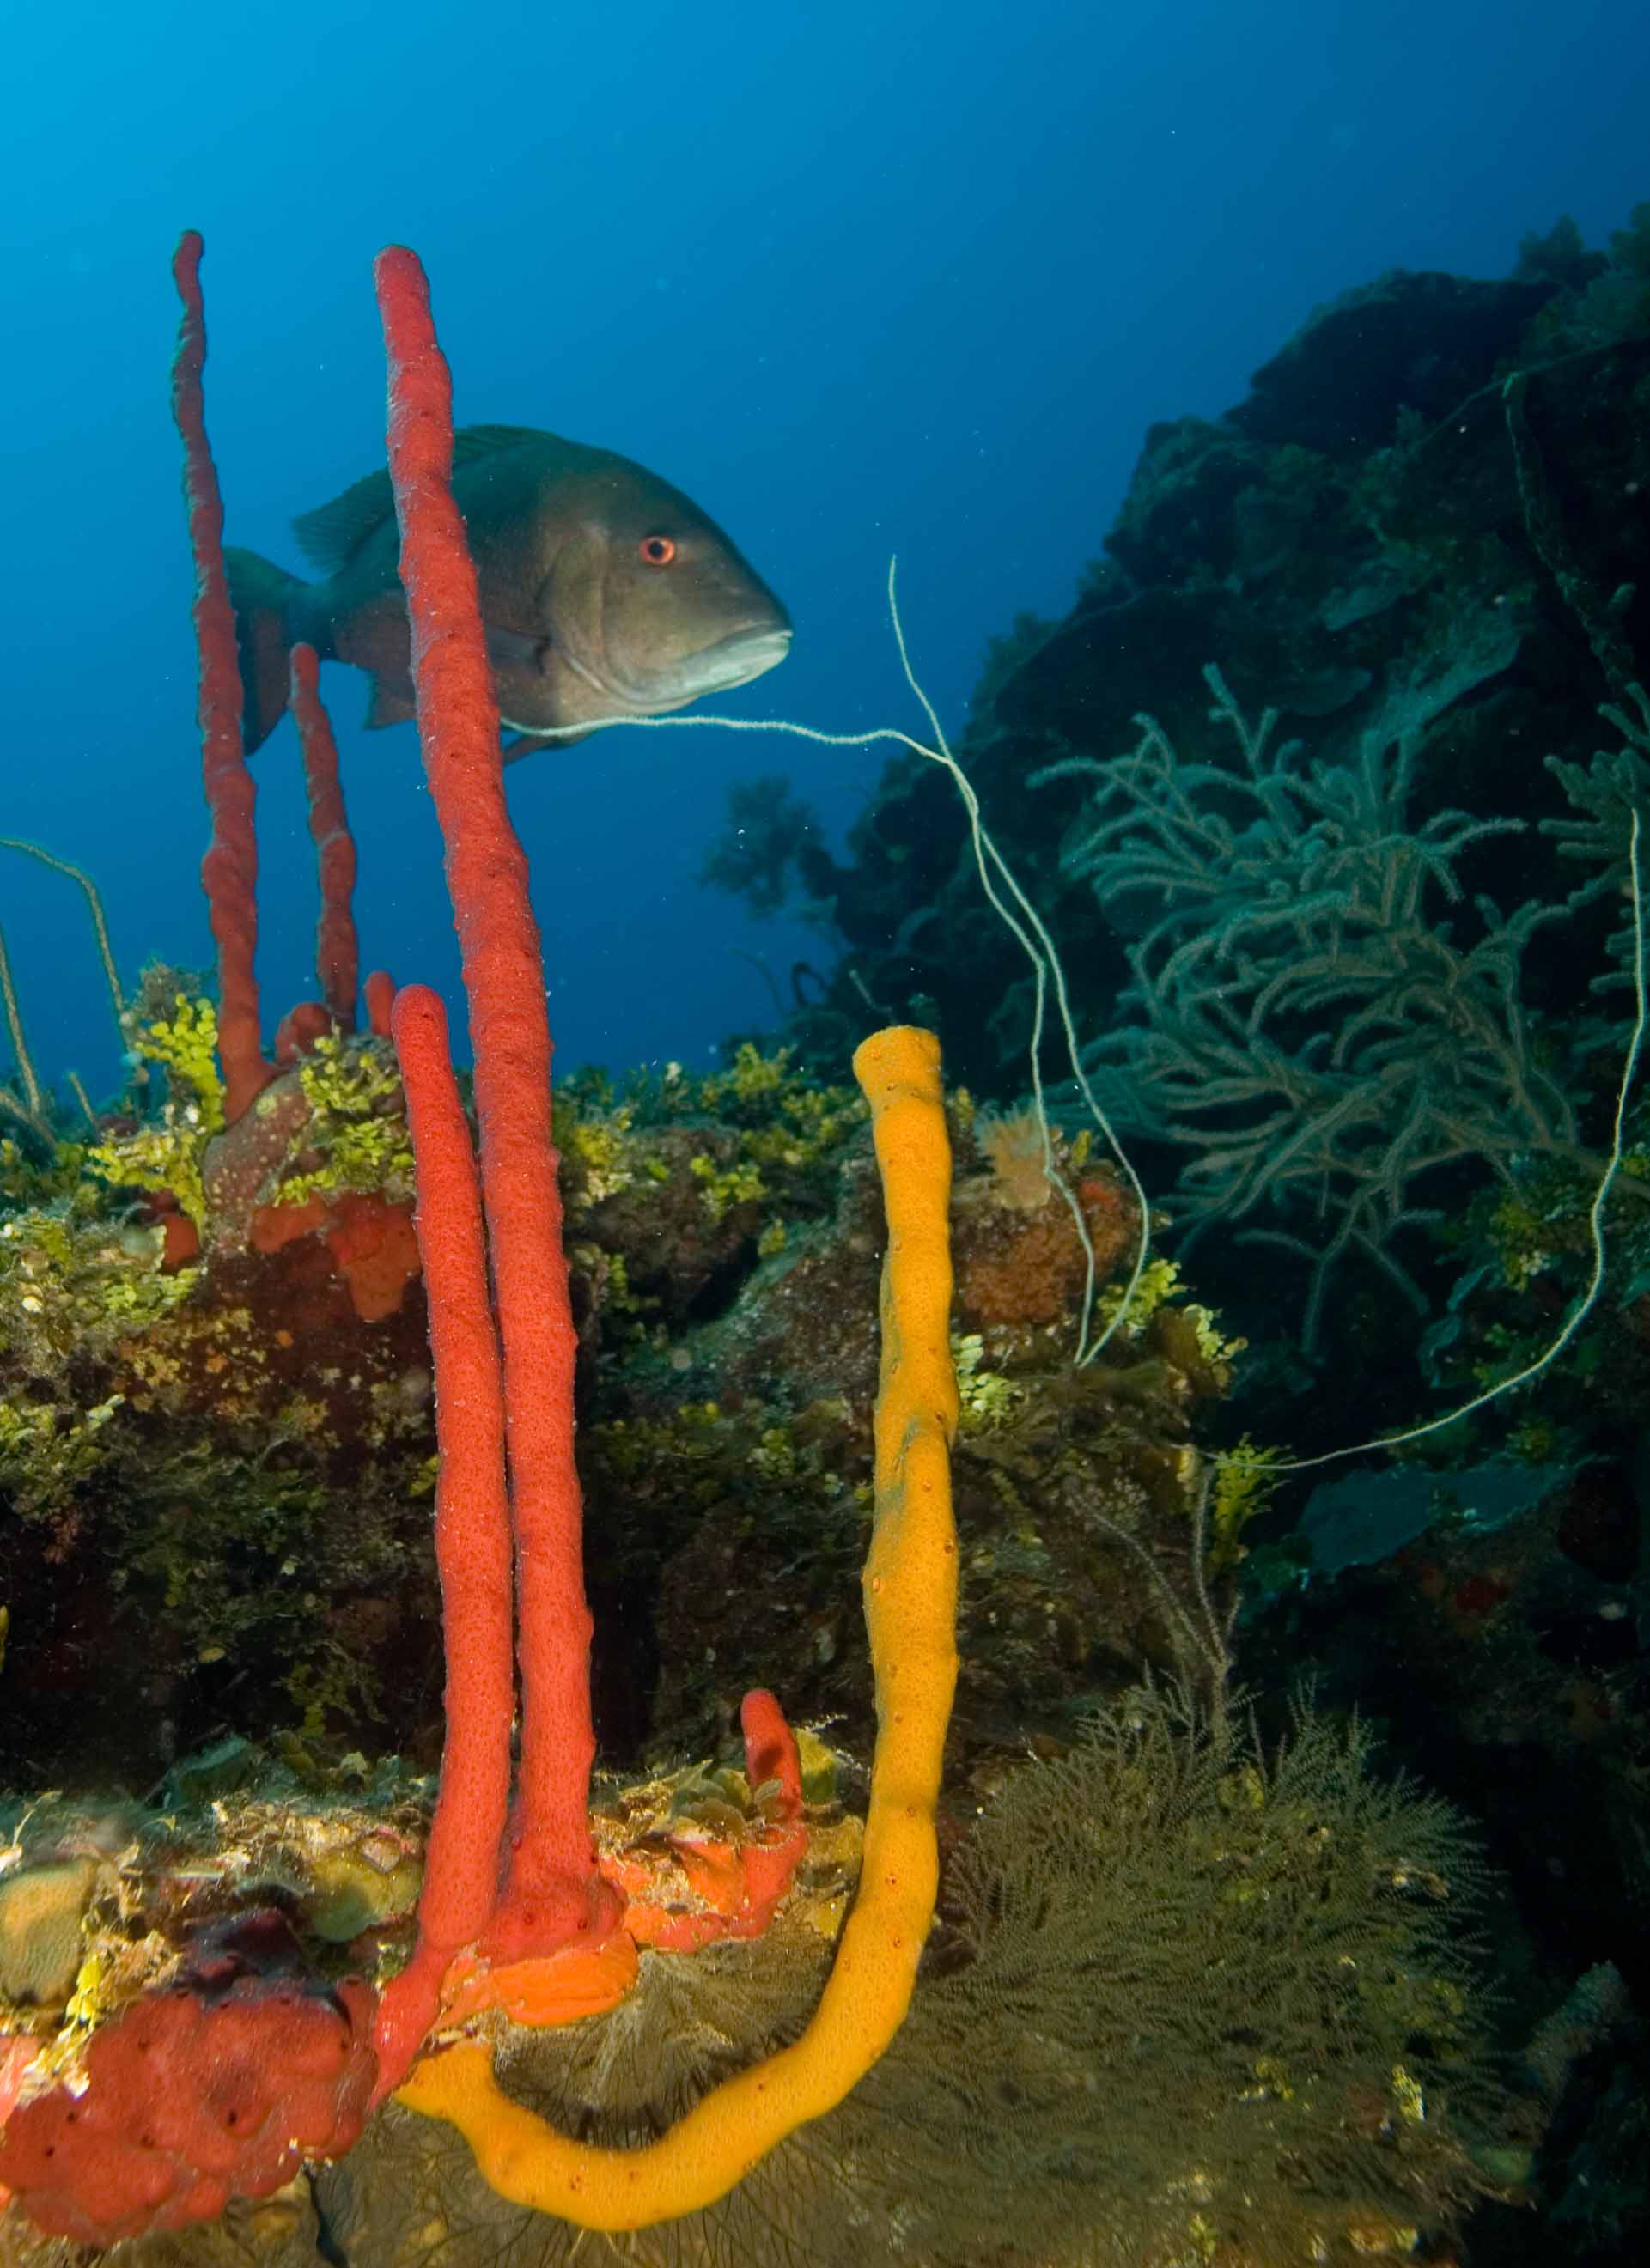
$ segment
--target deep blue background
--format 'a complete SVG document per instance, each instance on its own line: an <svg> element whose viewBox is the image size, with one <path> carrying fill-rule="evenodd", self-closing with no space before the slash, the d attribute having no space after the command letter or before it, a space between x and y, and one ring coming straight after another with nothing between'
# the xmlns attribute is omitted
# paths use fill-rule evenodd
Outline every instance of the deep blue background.
<svg viewBox="0 0 1650 2268"><path fill-rule="evenodd" d="M1641 0L1397 0L1353 10L1319 0L970 0L692 5L647 0L463 8L433 0L232 10L163 4L22 11L7 25L0 168L6 462L3 831L31 836L96 870L128 975L149 954L206 963L188 562L166 387L176 315L166 261L181 225L207 237L208 413L234 541L299 566L285 523L369 469L380 455L383 379L368 265L391 239L422 252L464 420L534 423L639 457L718 516L793 608L792 659L726 705L840 729L912 718L881 612L886 556L897 548L913 652L945 718L960 723L986 641L1023 608L1058 615L1105 532L1149 421L1224 408L1315 304L1392 264L1505 273L1521 235L1571 211L1596 242L1645 196L1650 11ZM562 1061L704 1058L718 1035L767 1007L760 979L730 946L789 958L791 933L757 928L691 880L735 777L785 769L837 825L852 817L881 759L740 735L613 733L512 767L511 799L531 857ZM456 959L412 728L363 736L364 680L327 672L361 851L364 961L456 989ZM116 1055L76 893L8 858L0 901L40 1064L113 1084ZM266 1022L312 989L313 873L289 726L260 755Z"/></svg>

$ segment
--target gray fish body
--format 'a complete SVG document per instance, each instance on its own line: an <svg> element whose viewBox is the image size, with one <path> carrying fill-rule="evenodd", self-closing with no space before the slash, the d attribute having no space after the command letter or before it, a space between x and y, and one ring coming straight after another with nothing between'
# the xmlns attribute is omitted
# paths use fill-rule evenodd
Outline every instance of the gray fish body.
<svg viewBox="0 0 1650 2268"><path fill-rule="evenodd" d="M630 460L527 428L468 428L456 436L453 486L474 557L498 704L506 730L590 729L598 719L661 714L758 675L784 658L792 637L787 612L722 531L689 498ZM258 746L284 707L286 654L294 642L368 672L373 681L368 725L387 725L414 715L409 627L398 570L399 541L387 474L379 472L294 525L299 545L325 579L306 585L245 552L227 555L239 631L249 747Z"/></svg>

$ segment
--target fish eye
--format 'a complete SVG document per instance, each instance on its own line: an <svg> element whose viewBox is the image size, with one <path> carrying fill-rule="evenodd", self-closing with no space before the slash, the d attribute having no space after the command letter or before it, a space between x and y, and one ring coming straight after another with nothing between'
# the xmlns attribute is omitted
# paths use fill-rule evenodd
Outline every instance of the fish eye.
<svg viewBox="0 0 1650 2268"><path fill-rule="evenodd" d="M675 558L677 548L674 539L661 534L653 534L643 538L638 547L639 555L644 563L652 566L666 566Z"/></svg>

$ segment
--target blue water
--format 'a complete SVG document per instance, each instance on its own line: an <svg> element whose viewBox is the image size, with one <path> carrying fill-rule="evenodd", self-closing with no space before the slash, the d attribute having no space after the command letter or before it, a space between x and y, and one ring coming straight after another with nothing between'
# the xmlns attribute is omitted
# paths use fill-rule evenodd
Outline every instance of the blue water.
<svg viewBox="0 0 1650 2268"><path fill-rule="evenodd" d="M369 261L392 239L423 254L464 421L534 423L630 453L684 488L720 520L792 608L798 638L783 668L721 705L840 730L913 721L881 608L888 553L898 549L911 647L944 718L961 725L985 643L1022 608L1058 615L1109 525L1150 421L1226 408L1314 304L1394 264L1503 274L1521 236L1570 211L1596 243L1645 195L1650 13L1640 0L1408 0L1356 11L1302 0L762 6L339 4L239 11L100 4L13 15L5 32L0 224L5 244L4 781L0 831L32 836L97 873L128 976L149 956L207 964L188 559L166 385L177 314L166 261L181 226L206 234L210 424L234 541L299 567L286 524L372 467L381 447L383 374ZM734 778L784 770L839 828L860 806L881 759L748 736L615 732L512 768L511 800L531 857L562 1061L703 1060L728 1027L763 1019L769 996L739 947L784 968L814 941L698 889L693 877ZM365 681L327 671L360 851L363 961L456 990L456 956L412 727L361 733ZM6 861L0 904L41 1071L115 1085L117 1052L77 895L57 878ZM265 1023L310 992L314 884L290 725L260 755Z"/></svg>

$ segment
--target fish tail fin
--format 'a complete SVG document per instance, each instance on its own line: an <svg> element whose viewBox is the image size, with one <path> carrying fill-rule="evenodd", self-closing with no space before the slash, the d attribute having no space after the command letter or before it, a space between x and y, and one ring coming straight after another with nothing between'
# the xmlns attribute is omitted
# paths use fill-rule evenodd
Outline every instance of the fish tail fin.
<svg viewBox="0 0 1650 2268"><path fill-rule="evenodd" d="M276 727L288 704L291 648L295 637L291 620L293 597L309 588L298 578L250 551L230 548L225 550L225 564L235 616L244 706L243 738L247 754L255 750Z"/></svg>

